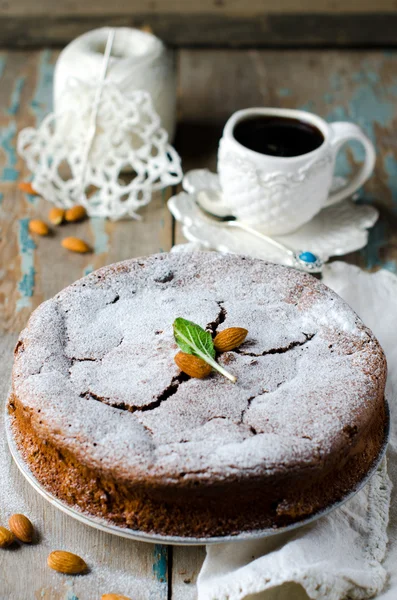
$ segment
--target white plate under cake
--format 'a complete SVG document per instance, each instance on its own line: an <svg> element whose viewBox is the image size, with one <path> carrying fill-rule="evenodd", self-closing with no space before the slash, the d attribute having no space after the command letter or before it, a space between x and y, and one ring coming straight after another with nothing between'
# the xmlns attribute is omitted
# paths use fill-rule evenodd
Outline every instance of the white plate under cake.
<svg viewBox="0 0 397 600"><path fill-rule="evenodd" d="M312 276L284 267L249 258L213 253L178 253L130 260L100 269L72 285L41 305L32 315L16 346L12 393L8 405L14 438L28 466L42 485L61 500L92 515L105 518L115 524L150 533L192 537L225 535L290 524L323 510L350 493L371 469L384 443L387 418L384 397L386 366L384 353L372 333L342 299ZM214 370L206 379L193 379L180 372L173 359L178 351L171 328L176 317L189 319L215 334L229 327L244 327L249 333L241 347L216 357L238 379L235 385Z"/></svg>

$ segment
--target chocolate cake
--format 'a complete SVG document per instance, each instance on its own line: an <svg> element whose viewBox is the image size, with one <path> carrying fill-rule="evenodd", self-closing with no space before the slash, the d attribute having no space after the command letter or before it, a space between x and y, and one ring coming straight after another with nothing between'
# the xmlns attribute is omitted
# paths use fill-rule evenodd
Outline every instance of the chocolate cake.
<svg viewBox="0 0 397 600"><path fill-rule="evenodd" d="M384 395L386 364L383 351L371 332L343 300L311 275L250 258L212 253L179 253L154 255L105 267L76 282L40 306L32 315L16 346L12 393L8 404L13 434L20 451L36 478L51 492L70 505L114 523L140 531L179 536L219 536L293 523L330 506L354 489L375 462L385 439L386 417ZM206 379L193 379L180 372L173 359L177 351L172 328L175 317L184 317L215 333L232 326L248 329L247 339L238 349L222 354L216 359L238 378L235 385L214 370Z"/></svg>

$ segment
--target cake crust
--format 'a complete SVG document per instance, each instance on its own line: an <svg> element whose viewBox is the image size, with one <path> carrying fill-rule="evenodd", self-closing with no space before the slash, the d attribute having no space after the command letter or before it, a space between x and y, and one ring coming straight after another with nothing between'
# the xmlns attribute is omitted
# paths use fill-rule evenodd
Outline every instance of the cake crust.
<svg viewBox="0 0 397 600"><path fill-rule="evenodd" d="M122 525L148 532L189 536L225 535L265 527L280 526L306 517L345 496L364 477L378 455L384 441L386 420L384 398L386 363L382 349L372 333L336 294L308 274L253 259L210 253L156 255L108 266L73 284L42 305L33 314L17 343L9 408L15 439L25 460L43 485L69 504ZM176 350L171 323L182 315L215 333L232 326L244 327L250 332L240 349L222 354L218 360L239 378L235 386L215 372L205 380L191 379L181 374L173 360Z"/></svg>

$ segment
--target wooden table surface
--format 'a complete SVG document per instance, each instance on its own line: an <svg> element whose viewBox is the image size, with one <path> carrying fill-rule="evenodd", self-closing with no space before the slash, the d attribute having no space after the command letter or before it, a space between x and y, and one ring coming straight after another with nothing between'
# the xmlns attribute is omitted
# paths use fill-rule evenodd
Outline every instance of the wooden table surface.
<svg viewBox="0 0 397 600"><path fill-rule="evenodd" d="M233 110L251 106L273 106L301 108L316 112L329 120L351 120L361 125L377 146L378 157L374 175L361 193L362 201L373 203L381 210L381 218L371 232L368 247L345 258L369 270L383 266L395 272L397 251L396 225L397 215L397 139L395 128L397 109L397 51L330 51L180 50L177 55L179 106L176 146L182 157L184 170L196 167L215 168L217 143L224 123ZM141 212L142 222L111 223L98 218L59 229L51 237L36 239L28 233L28 220L33 217L45 218L49 208L43 199L28 196L17 189L17 183L30 177L16 150L17 132L27 126L36 126L51 109L53 71L58 52L45 50L28 52L0 52L0 223L1 229L0 252L1 343L0 382L2 398L7 394L15 339L33 309L67 285L96 268L123 259L170 249L173 243L184 241L178 227L174 228L161 193ZM40 533L40 543L0 553L0 600L96 600L104 593L111 591L122 593L136 600L189 600L196 597L195 583L204 555L204 548L176 548L132 542L96 531L62 514L37 495L22 478L8 455L0 421L0 524L6 524L10 512L25 512L35 523ZM88 575L72 578L52 572L46 567L46 558L51 549L70 549L87 559L91 570ZM78 235L92 244L94 251L91 255L72 255L60 247L60 240L67 235ZM352 146L338 162L339 173L349 175L361 157L360 147Z"/></svg>

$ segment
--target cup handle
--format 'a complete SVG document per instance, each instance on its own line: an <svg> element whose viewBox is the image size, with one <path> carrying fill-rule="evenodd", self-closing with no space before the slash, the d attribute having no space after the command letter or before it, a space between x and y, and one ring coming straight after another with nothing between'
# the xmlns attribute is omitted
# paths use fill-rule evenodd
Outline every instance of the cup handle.
<svg viewBox="0 0 397 600"><path fill-rule="evenodd" d="M365 154L364 161L359 171L347 184L337 191L330 194L324 206L329 206L338 202L348 197L353 195L356 190L361 187L370 176L374 168L376 155L374 146L370 140L357 125L347 122L335 122L330 124L331 134L331 147L335 157L343 145L347 142L353 140L359 141L364 146Z"/></svg>

